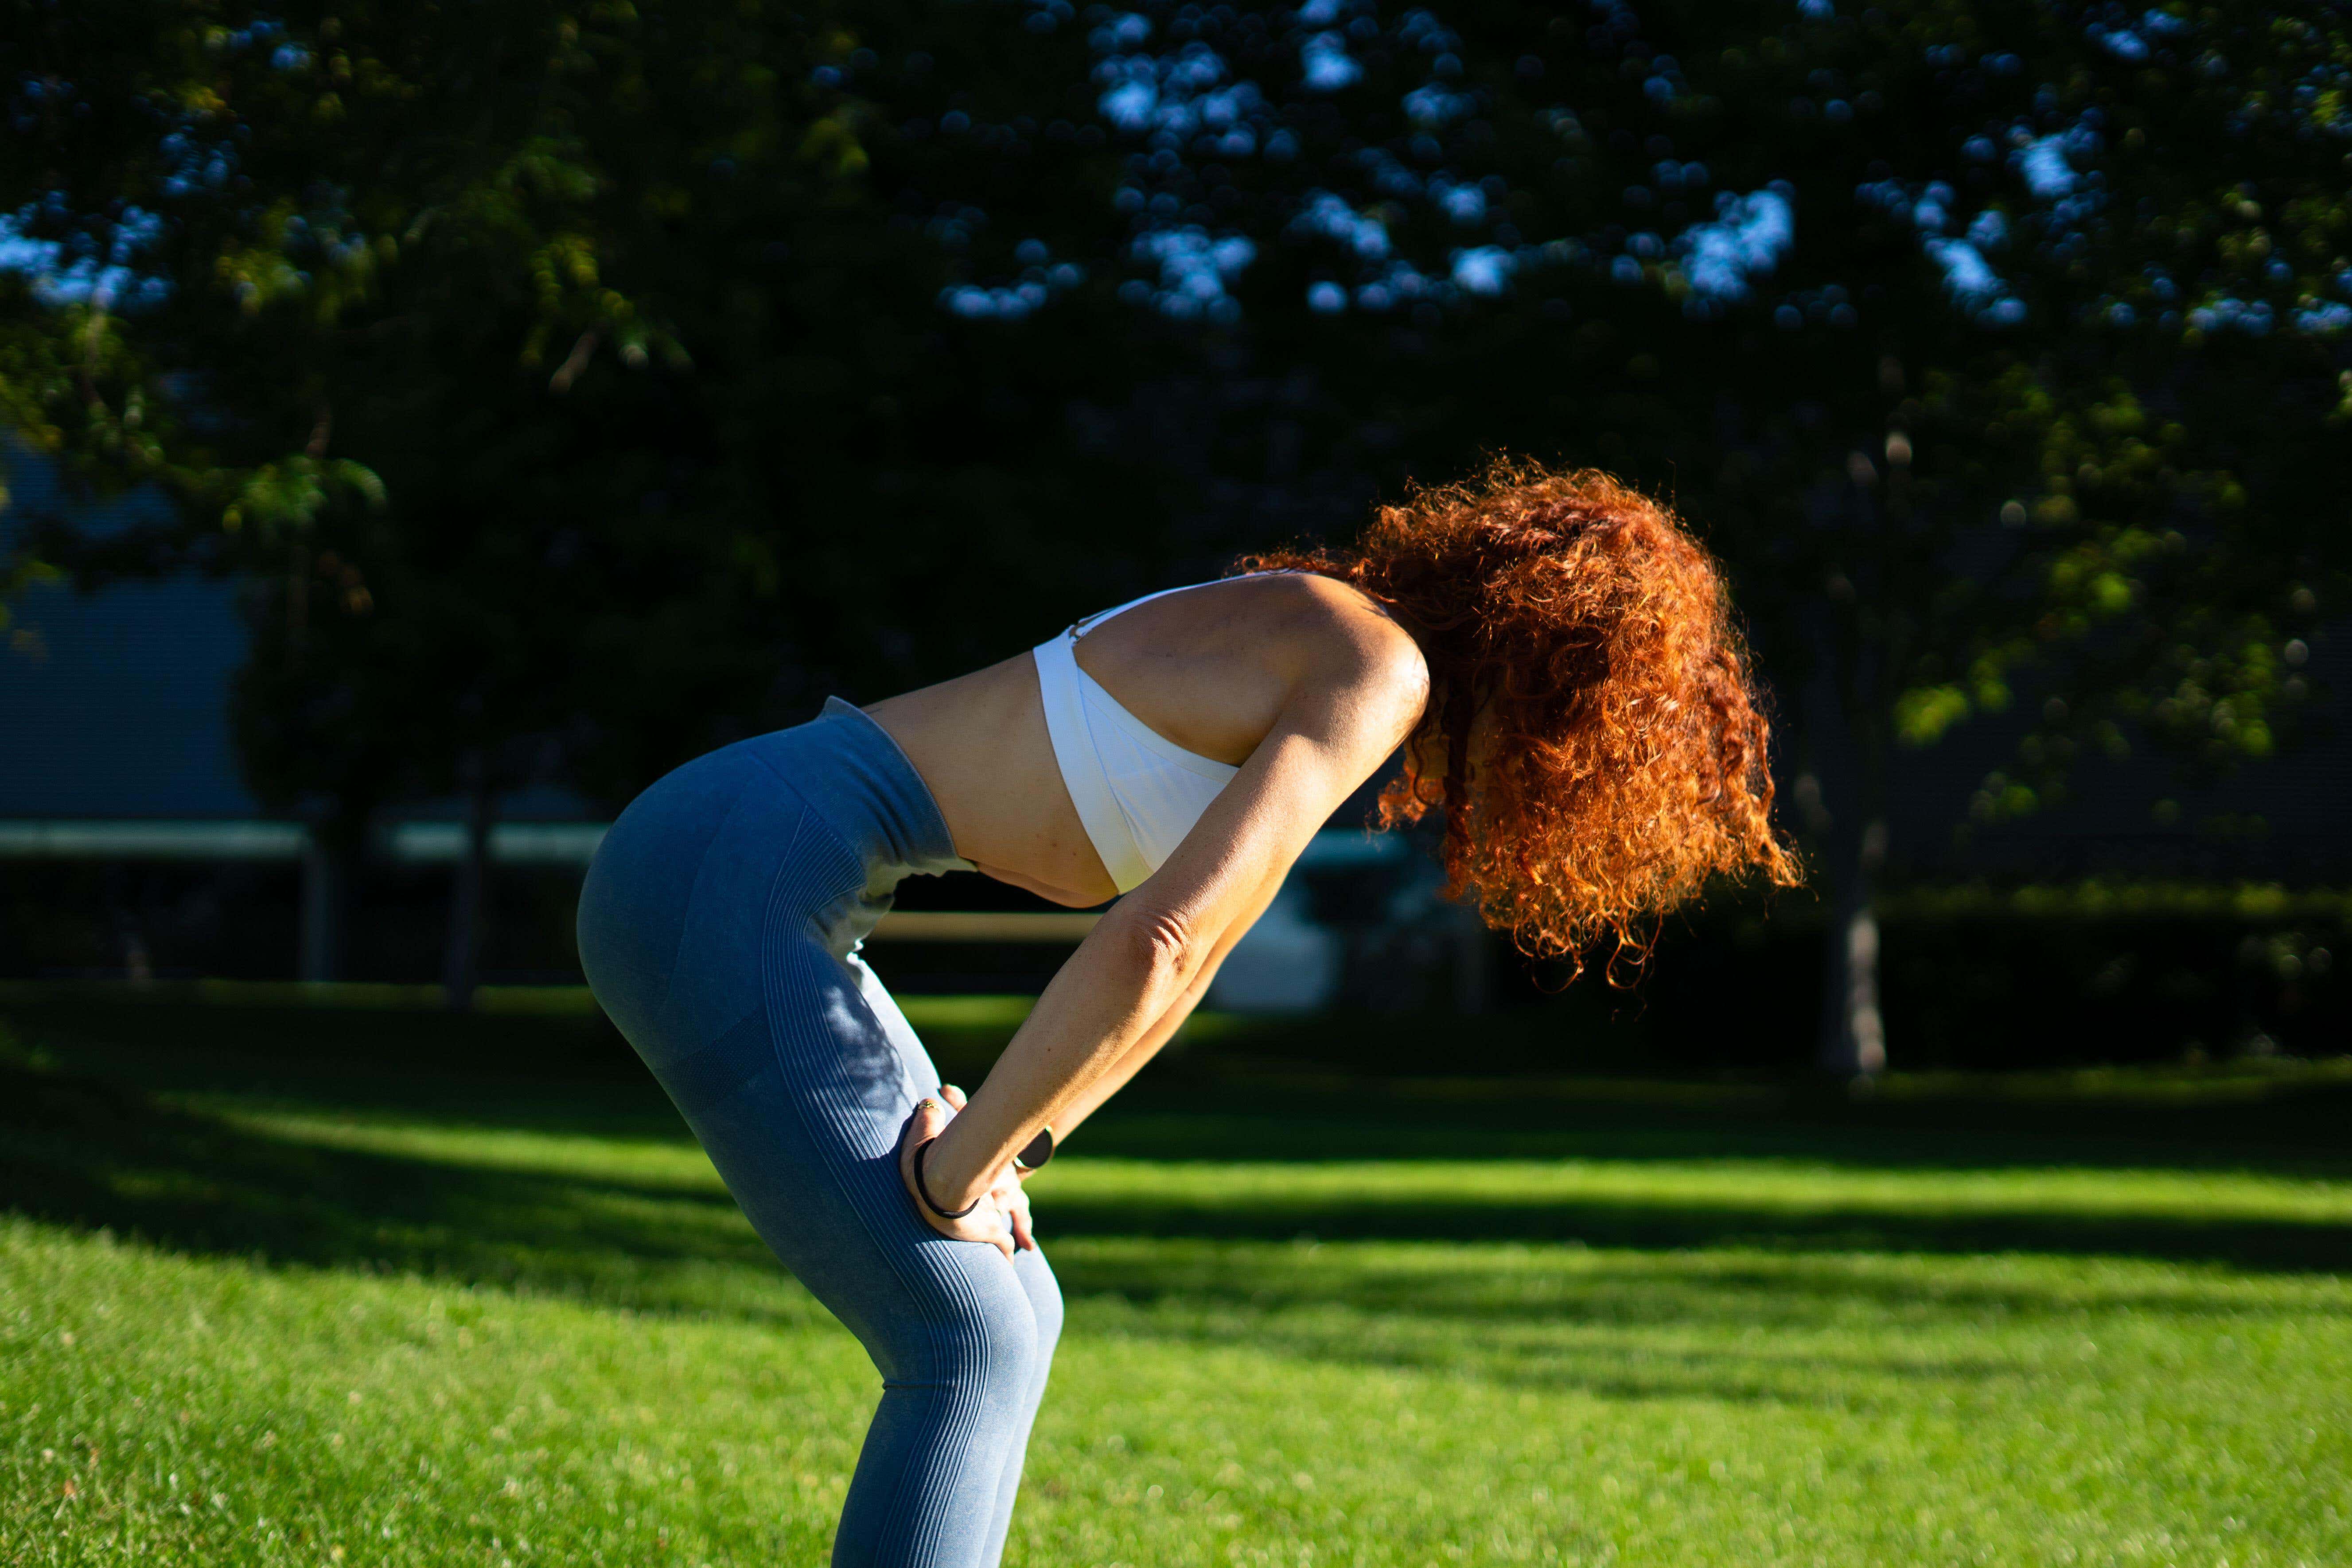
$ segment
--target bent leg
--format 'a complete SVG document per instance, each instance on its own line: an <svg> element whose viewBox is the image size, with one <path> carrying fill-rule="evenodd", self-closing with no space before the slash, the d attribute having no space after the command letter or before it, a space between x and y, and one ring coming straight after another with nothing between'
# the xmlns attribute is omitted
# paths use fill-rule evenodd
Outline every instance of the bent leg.
<svg viewBox="0 0 2352 1568"><path fill-rule="evenodd" d="M739 1204L780 1259L861 1339L884 1377L884 1392L850 1488L834 1552L838 1568L986 1568L994 1562L1060 1312L1041 1258L1016 1266L990 1246L949 1240L924 1226L910 1206L896 1169L897 1136L916 1099L937 1089L936 1072L893 1005L885 1018L865 993L880 988L857 963L841 963L806 937L772 935L763 956L765 1007L660 1075ZM1038 1278L1052 1306L1050 1324L1040 1321Z"/></svg>
<svg viewBox="0 0 2352 1568"><path fill-rule="evenodd" d="M1003 1458L993 1497L991 1521L976 1562L983 1568L993 1568L1000 1562L1024 1468L1025 1452L1035 1414L1043 1398L1065 1314L1057 1282L1041 1251L1017 1251L1012 1271L1025 1299L1034 1328L1034 1346L1024 1362L1028 1372L1013 1391L1016 1403L1003 1437ZM854 953L846 963L858 978L860 992L887 1033L898 1043L902 1058L910 1057L922 1065L913 1098L934 1092L939 1079L909 1023L874 973ZM897 1416L887 1391L882 1413L877 1411L877 1428L887 1415Z"/></svg>
<svg viewBox="0 0 2352 1568"><path fill-rule="evenodd" d="M993 1568L1001 1559L1021 1479L1033 1423L1045 1389L1052 1360L1063 1321L1063 1305L1057 1281L1041 1251L1025 1249L1015 1256L1014 1272L1027 1297L1035 1324L1035 1351L1031 1361L1031 1377L1016 1430L1010 1434L1007 1456L999 1480L991 1526L980 1563Z"/></svg>
<svg viewBox="0 0 2352 1568"><path fill-rule="evenodd" d="M947 1314L946 1331L893 1346L867 1345L885 1372L884 1394L869 1428L845 1507L834 1551L834 1568L919 1563L996 1568L1003 1532L996 1518L1005 1474L1018 1475L1040 1363L1034 1315L1009 1267L993 1249L947 1242L984 1264L968 1270L967 1282L979 1287L970 1309Z"/></svg>

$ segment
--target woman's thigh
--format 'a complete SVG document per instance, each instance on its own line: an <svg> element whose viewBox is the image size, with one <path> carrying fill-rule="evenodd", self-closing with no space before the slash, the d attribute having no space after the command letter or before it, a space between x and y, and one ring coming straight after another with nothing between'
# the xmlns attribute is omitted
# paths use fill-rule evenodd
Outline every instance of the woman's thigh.
<svg viewBox="0 0 2352 1568"><path fill-rule="evenodd" d="M886 1378L895 1382L1010 1376L1037 1354L1038 1326L1031 1289L995 1247L940 1237L915 1215L896 1167L898 1133L917 1100L938 1089L937 1073L894 1005L878 1011L869 992L889 1000L862 964L838 960L804 936L772 932L763 967L764 1005L709 1046L656 1069L739 1205L782 1262L864 1342Z"/></svg>
<svg viewBox="0 0 2352 1568"><path fill-rule="evenodd" d="M994 1247L940 1237L917 1217L896 1172L897 1139L916 1100L939 1089L938 1073L897 1005L856 955L837 956L814 939L823 910L863 888L867 869L822 819L789 795L720 777L713 787L688 792L684 776L633 806L606 845L582 900L583 955L598 995L689 1123L730 1192L778 1258L865 1342L887 1376L912 1375L940 1358L993 1363L1035 1335L1034 1313L1011 1267Z"/></svg>

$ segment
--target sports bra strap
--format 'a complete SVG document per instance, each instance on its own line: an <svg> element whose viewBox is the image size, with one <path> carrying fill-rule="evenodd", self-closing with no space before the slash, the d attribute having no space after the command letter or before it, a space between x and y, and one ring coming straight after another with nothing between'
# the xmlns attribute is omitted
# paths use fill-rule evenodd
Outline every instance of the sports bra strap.
<svg viewBox="0 0 2352 1568"><path fill-rule="evenodd" d="M1233 576L1179 585L1153 592L1083 618L1066 629L1065 636L1074 642L1102 624L1131 608L1158 598L1218 584L1263 575L1282 574L1297 572L1298 568L1276 568L1241 574Z"/></svg>

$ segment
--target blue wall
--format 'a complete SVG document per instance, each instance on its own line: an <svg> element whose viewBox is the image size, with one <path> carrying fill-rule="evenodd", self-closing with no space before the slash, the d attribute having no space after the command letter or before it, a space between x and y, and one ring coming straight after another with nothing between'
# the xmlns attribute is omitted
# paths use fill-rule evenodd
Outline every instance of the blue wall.
<svg viewBox="0 0 2352 1568"><path fill-rule="evenodd" d="M10 605L8 628L0 634L0 818L81 817L244 817L258 809L240 777L226 723L230 681L247 656L247 640L232 582L183 576L158 582L119 584L88 595L60 584L37 584ZM0 555L7 551L12 516L49 511L61 501L52 466L16 447L5 454L10 506L0 513ZM152 517L165 503L152 492L133 492L93 511L89 525L102 528Z"/></svg>

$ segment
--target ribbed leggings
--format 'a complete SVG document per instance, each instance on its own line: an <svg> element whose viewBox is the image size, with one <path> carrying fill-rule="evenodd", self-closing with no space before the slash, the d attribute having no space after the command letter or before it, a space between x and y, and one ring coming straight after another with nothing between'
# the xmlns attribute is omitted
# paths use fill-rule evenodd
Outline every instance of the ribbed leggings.
<svg viewBox="0 0 2352 1568"><path fill-rule="evenodd" d="M787 1268L864 1342L884 1384L850 1487L833 1551L835 1568L986 1568L999 1561L1063 1314L1057 1284L1041 1253L1024 1250L1010 1263L992 1247L942 1238L915 1215L896 1168L897 1137L915 1101L939 1089L938 1072L900 1010L856 952L903 876L961 868L929 792L887 732L838 699L815 721L718 751L665 777L628 807L599 848L583 888L578 924L582 961L596 997L667 1091L758 1233Z"/></svg>

